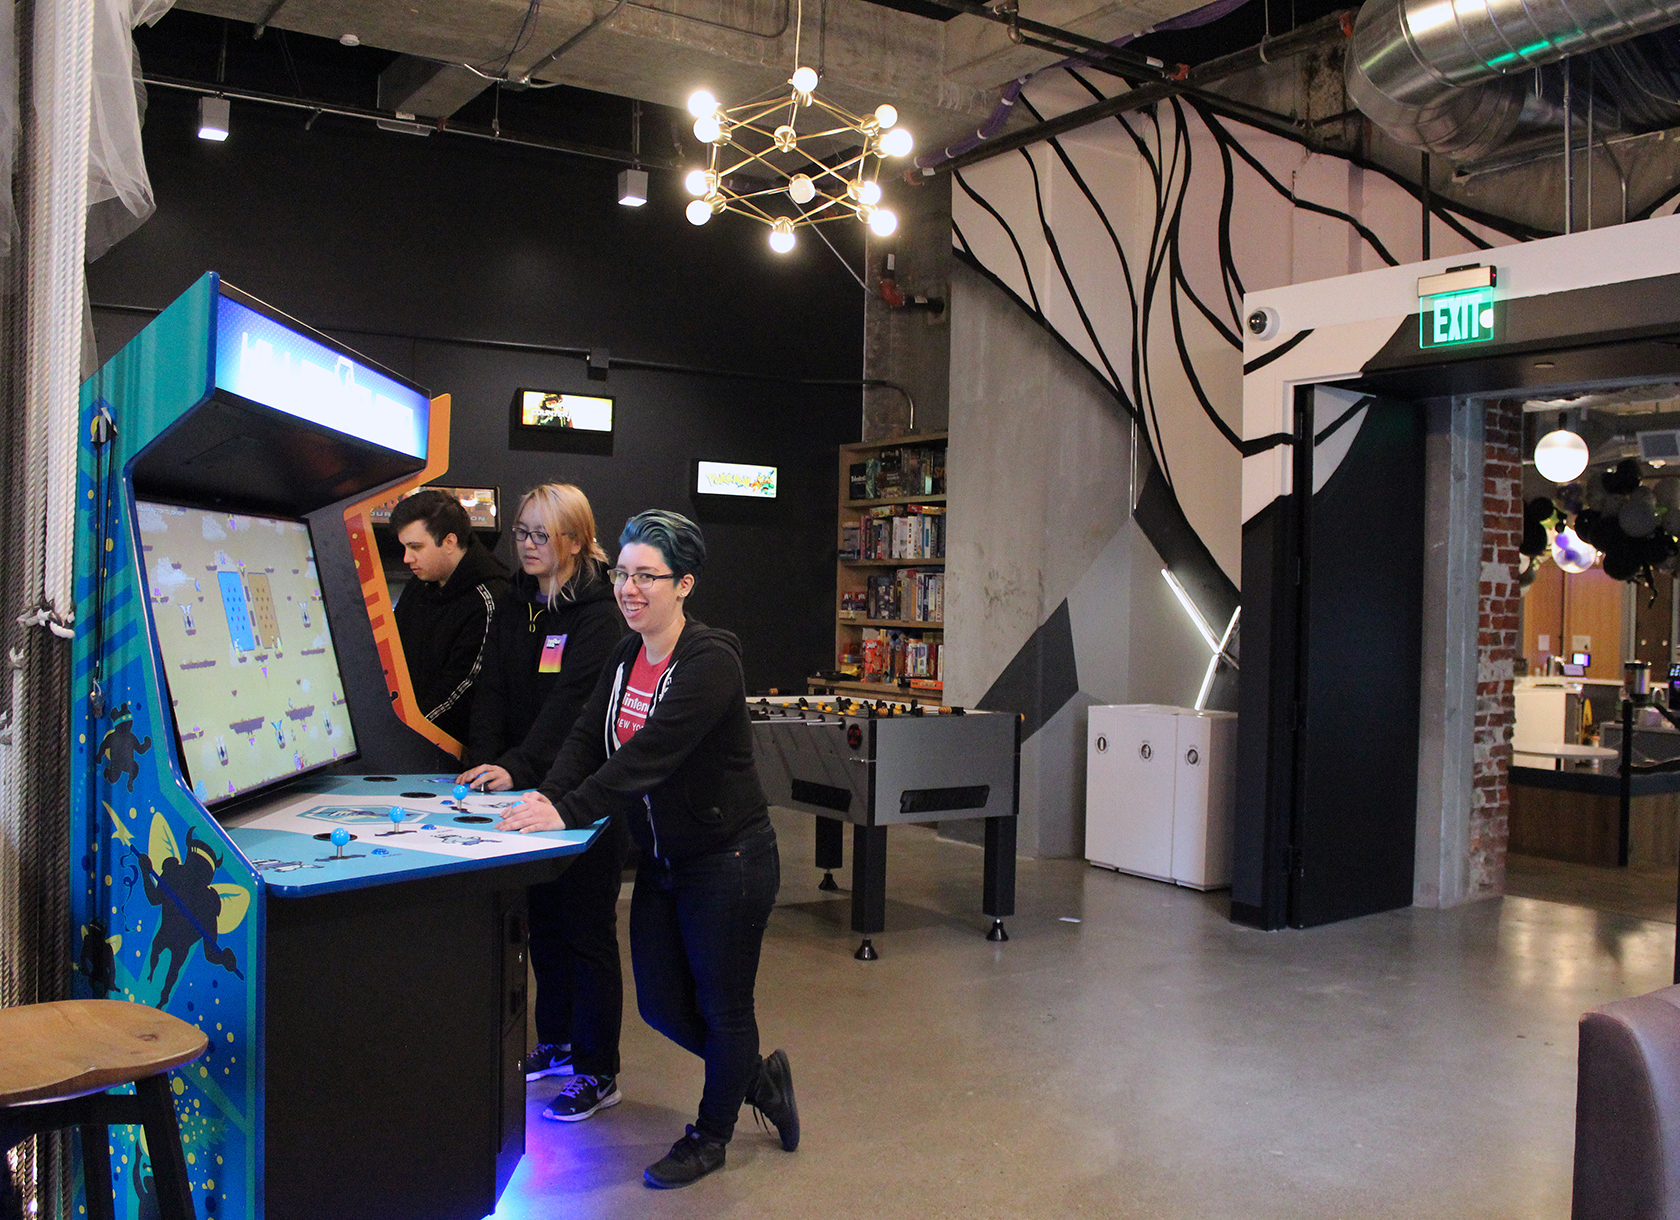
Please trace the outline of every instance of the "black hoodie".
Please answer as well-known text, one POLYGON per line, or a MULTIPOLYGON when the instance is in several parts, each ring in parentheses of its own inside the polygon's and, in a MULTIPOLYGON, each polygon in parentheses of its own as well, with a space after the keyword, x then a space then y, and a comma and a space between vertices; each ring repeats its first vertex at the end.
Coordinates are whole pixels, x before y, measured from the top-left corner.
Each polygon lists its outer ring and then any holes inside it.
POLYGON ((412 578, 404 588, 394 612, 415 698, 423 716, 459 740, 467 737, 472 689, 480 671, 497 604, 510 590, 506 569, 474 535, 453 574, 441 584, 412 578))
POLYGON ((753 741, 736 636, 688 620, 656 690, 643 727, 621 748, 611 735, 624 686, 643 642, 638 634, 627 635, 615 649, 551 770, 538 788, 555 804, 567 827, 585 827, 621 809, 645 859, 681 861, 723 850, 746 834, 768 824, 767 803, 753 762, 753 741))
POLYGON ((462 764, 467 768, 488 763, 506 768, 518 789, 533 788, 549 770, 624 629, 602 564, 590 560, 578 580, 550 605, 533 577, 521 571, 515 574, 512 593, 496 614, 488 648, 473 696, 470 734, 462 764), (563 639, 558 672, 538 672, 546 643, 556 637, 563 639))

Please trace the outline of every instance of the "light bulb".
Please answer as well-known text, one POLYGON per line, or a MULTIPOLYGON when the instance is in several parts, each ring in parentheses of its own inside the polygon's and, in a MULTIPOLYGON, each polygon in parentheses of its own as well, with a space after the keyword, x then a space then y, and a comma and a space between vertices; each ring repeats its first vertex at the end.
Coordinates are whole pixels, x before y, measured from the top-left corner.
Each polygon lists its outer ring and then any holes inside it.
POLYGON ((913 147, 913 137, 907 129, 900 127, 895 127, 882 134, 880 141, 882 156, 901 157, 908 155, 913 147))
POLYGON ((701 142, 709 144, 717 142, 720 138, 722 133, 721 125, 714 116, 705 116, 695 120, 693 127, 694 136, 701 142))
POLYGON ((714 116, 718 108, 718 101, 710 91, 702 89, 691 94, 687 102, 687 107, 692 116, 698 118, 714 116))
POLYGON ((684 179, 684 185, 687 192, 696 197, 703 197, 711 191, 711 185, 707 171, 696 169, 689 172, 684 179))
POLYGON ((864 204, 873 206, 879 203, 882 197, 882 191, 878 182, 865 180, 857 185, 857 198, 864 204))
POLYGON ((1587 444, 1578 434, 1559 428, 1542 437, 1536 445, 1535 454, 1536 467, 1543 477, 1560 484, 1571 482, 1585 470, 1590 456, 1587 444))
POLYGON ((801 173, 793 175, 790 179, 787 189, 788 196, 796 204, 803 205, 812 201, 816 193, 816 188, 809 176, 801 173))
POLYGON ((685 214, 691 224, 698 226, 706 224, 711 218, 713 214, 712 207, 702 199, 696 199, 688 203, 685 214))
POLYGON ((815 90, 819 82, 818 73, 809 67, 799 67, 794 72, 789 82, 795 90, 801 94, 808 95, 815 90))
POLYGON ((1578 537, 1572 527, 1567 527, 1553 536, 1551 547, 1551 554, 1554 561, 1561 570, 1568 573, 1578 573, 1588 570, 1597 562, 1599 555, 1596 549, 1578 537))
POLYGON ((785 254, 793 250, 796 240, 791 222, 784 218, 780 218, 774 222, 768 238, 768 242, 772 250, 780 254, 785 254))
POLYGON ((895 107, 889 104, 883 104, 874 111, 874 117, 882 130, 893 128, 897 124, 898 114, 895 107))
POLYGON ((898 219, 895 213, 885 208, 875 208, 867 220, 870 228, 877 236, 886 237, 892 235, 896 230, 898 223, 898 219))

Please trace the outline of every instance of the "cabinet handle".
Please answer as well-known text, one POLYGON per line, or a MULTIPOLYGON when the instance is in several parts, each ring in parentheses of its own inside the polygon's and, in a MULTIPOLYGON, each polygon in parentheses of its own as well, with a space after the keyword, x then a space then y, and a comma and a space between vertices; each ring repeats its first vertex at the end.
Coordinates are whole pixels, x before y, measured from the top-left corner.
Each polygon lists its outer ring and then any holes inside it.
POLYGON ((1096 738, 1095 747, 1098 753, 1106 753, 1108 747, 1108 743, 1105 735, 1100 735, 1096 738))
POLYGON ((1196 748, 1192 747, 1187 751, 1186 758, 1186 762, 1193 767, 1199 763, 1199 754, 1196 748))
POLYGON ((1145 741, 1140 748, 1140 757, 1146 761, 1152 758, 1153 751, 1151 744, 1145 741))

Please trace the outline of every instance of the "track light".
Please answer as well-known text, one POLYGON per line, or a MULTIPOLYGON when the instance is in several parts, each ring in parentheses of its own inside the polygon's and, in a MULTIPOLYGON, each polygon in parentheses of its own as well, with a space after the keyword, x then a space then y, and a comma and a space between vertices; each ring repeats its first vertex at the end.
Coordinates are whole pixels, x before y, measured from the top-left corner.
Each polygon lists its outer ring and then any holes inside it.
POLYGON ((199 100, 199 138, 218 142, 225 141, 229 135, 230 101, 224 97, 201 96, 199 100))
POLYGON ((618 176, 618 201, 621 205, 629 207, 640 207, 646 203, 648 191, 648 172, 638 168, 628 168, 621 171, 618 176))

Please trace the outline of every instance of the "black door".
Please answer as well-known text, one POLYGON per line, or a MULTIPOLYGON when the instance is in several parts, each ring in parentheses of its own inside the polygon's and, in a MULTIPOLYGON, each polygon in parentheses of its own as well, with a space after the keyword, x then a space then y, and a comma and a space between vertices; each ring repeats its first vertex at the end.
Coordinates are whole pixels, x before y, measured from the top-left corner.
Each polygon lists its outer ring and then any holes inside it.
POLYGON ((1298 446, 1296 496, 1314 488, 1298 517, 1302 577, 1296 675, 1299 704, 1289 849, 1288 922, 1295 927, 1311 926, 1412 904, 1416 819, 1423 569, 1424 419, 1417 405, 1320 387, 1298 397, 1298 411, 1309 412, 1314 444, 1298 446))

